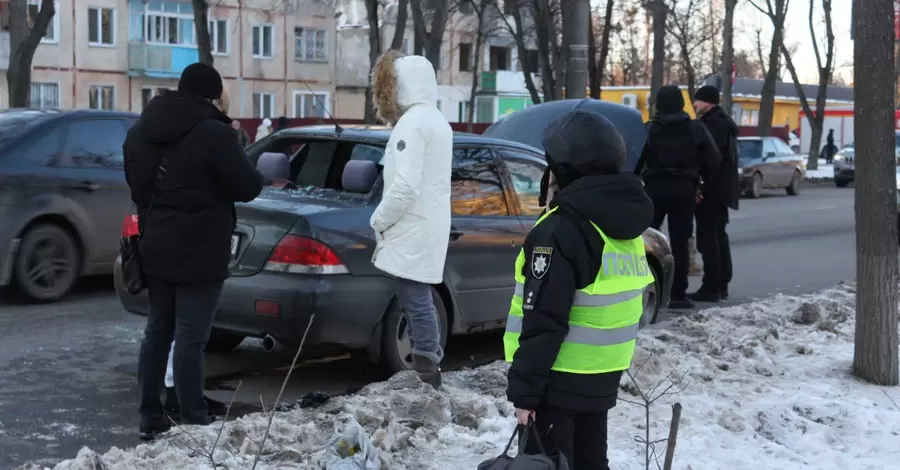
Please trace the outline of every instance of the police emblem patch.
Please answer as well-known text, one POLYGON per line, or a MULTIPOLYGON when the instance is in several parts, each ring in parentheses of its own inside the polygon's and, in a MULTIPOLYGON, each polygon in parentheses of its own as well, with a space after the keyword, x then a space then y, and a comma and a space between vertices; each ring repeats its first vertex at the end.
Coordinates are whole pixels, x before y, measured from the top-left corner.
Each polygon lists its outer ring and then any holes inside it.
POLYGON ((399 140, 396 145, 396 147, 398 151, 402 151, 404 150, 406 145, 404 140, 399 140))
POLYGON ((541 279, 549 270, 552 259, 553 248, 551 247, 535 246, 532 252, 531 266, 532 274, 535 279, 541 279))

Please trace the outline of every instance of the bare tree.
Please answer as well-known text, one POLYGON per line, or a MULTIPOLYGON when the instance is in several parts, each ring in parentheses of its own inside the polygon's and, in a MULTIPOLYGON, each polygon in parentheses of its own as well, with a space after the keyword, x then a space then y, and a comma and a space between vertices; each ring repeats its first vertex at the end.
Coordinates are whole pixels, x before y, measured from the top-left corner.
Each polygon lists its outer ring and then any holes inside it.
POLYGON ((725 14, 723 28, 722 77, 723 88, 722 91, 722 107, 726 114, 732 116, 733 77, 734 65, 734 14, 738 0, 725 0, 725 14))
POLYGON ((883 59, 893 53, 893 0, 866 0, 853 2, 853 22, 855 33, 854 56, 854 80, 856 88, 867 92, 855 95, 854 105, 855 125, 853 130, 858 153, 867 157, 857 160, 855 198, 857 279, 856 321, 853 375, 879 385, 900 385, 900 366, 898 362, 898 282, 896 204, 894 142, 894 97, 896 87, 892 62, 883 59))
POLYGON ((764 75, 763 68, 763 64, 757 60, 755 56, 751 56, 751 54, 746 51, 737 51, 734 55, 733 62, 736 75, 743 77, 762 79, 764 75))
POLYGON ((46 35, 47 29, 55 13, 54 0, 42 0, 36 16, 31 18, 28 11, 28 0, 10 0, 7 7, 9 12, 10 46, 10 56, 7 76, 9 99, 9 107, 30 107, 31 69, 34 54, 42 38, 46 35))
POLYGON ((607 0, 606 3, 602 27, 600 27, 601 34, 599 46, 599 55, 597 51, 597 42, 594 29, 595 23, 592 18, 591 24, 592 28, 590 42, 594 50, 589 54, 592 61, 590 69, 590 96, 596 99, 600 99, 603 80, 610 49, 610 38, 613 27, 612 25, 615 0, 607 0))
POLYGON ((808 20, 808 25, 819 77, 815 106, 816 110, 812 110, 792 59, 791 51, 782 42, 780 46, 787 67, 790 73, 803 109, 811 128, 810 145, 807 169, 817 169, 820 146, 823 131, 828 85, 834 70, 834 55, 835 39, 832 22, 832 0, 820 0, 823 11, 825 26, 824 58, 823 59, 815 26, 815 8, 817 0, 810 0, 808 20))
POLYGON ((685 2, 676 0, 670 0, 669 9, 671 13, 667 25, 667 32, 673 39, 677 46, 680 63, 685 75, 689 96, 693 97, 697 82, 696 61, 704 59, 697 53, 720 33, 720 23, 713 21, 703 21, 702 15, 705 4, 704 0, 689 0, 685 2))
POLYGON ((649 103, 651 116, 655 115, 657 93, 663 84, 663 79, 666 47, 665 38, 667 18, 669 13, 669 8, 665 0, 646 0, 644 5, 652 15, 653 47, 653 56, 651 66, 651 93, 649 103))
POLYGON ((441 66, 441 50, 449 9, 449 0, 427 0, 429 8, 423 8, 423 0, 411 0, 410 5, 412 12, 414 28, 414 46, 417 53, 424 52, 424 56, 431 62, 437 72, 441 66))
POLYGON ((404 36, 407 25, 408 19, 409 0, 399 0, 397 10, 397 14, 395 28, 391 43, 391 49, 396 50, 400 50, 403 44, 404 36))
POLYGON ((199 59, 199 61, 209 66, 213 66, 214 60, 212 53, 208 13, 209 5, 207 0, 192 0, 192 6, 199 59))
POLYGON ((771 132, 772 122, 774 114, 774 104, 776 87, 779 77, 778 73, 782 47, 784 40, 784 26, 790 0, 765 0, 765 8, 759 5, 759 0, 749 0, 750 4, 769 18, 773 26, 773 34, 770 47, 766 73, 761 93, 761 98, 758 122, 759 135, 768 136, 771 132))
MULTIPOLYGON (((507 30, 515 41, 520 62, 524 71, 540 70, 543 100, 550 101, 561 98, 561 94, 557 90, 557 77, 554 71, 560 64, 559 43, 555 25, 556 19, 550 0, 519 0, 510 4, 515 7, 508 13, 501 16, 507 30), (538 55, 538 64, 532 64, 528 52, 528 46, 532 43, 536 44, 538 55), (508 19, 512 16, 512 24, 508 19)), ((530 72, 524 74, 525 83, 534 104, 541 102, 540 94, 530 72)))
POLYGON ((382 9, 379 0, 365 0, 368 26, 369 58, 369 72, 370 76, 365 91, 365 98, 364 121, 367 123, 375 123, 377 119, 374 107, 374 103, 371 74, 382 51, 382 45, 380 23, 381 25, 381 13, 382 9))
POLYGON ((634 2, 621 3, 620 16, 619 24, 616 30, 616 56, 611 66, 615 68, 609 73, 610 79, 609 83, 613 85, 617 83, 625 86, 638 85, 644 83, 645 69, 644 51, 642 47, 642 30, 640 20, 641 11, 634 2))

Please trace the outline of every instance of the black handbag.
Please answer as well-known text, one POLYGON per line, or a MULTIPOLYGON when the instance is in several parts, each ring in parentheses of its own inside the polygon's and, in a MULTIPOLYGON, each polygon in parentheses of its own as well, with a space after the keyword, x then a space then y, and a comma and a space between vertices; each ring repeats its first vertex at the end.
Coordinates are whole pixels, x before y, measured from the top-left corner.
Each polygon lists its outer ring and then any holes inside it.
MULTIPOLYGON (((146 221, 144 230, 139 230, 138 234, 120 238, 120 253, 123 285, 130 295, 137 295, 147 288, 146 280, 144 275, 141 257, 139 249, 139 245, 146 231, 146 221)), ((148 220, 154 204, 155 199, 165 175, 166 169, 166 159, 164 156, 159 166, 156 174, 154 194, 152 196, 145 216, 148 220)))
POLYGON ((569 470, 567 459, 563 454, 548 455, 534 427, 533 421, 529 420, 528 425, 518 425, 501 455, 495 458, 485 461, 478 465, 477 470, 569 470), (524 448, 529 438, 533 438, 539 450, 540 454, 524 454, 524 448), (511 445, 518 435, 519 439, 519 453, 514 458, 508 455, 511 445))

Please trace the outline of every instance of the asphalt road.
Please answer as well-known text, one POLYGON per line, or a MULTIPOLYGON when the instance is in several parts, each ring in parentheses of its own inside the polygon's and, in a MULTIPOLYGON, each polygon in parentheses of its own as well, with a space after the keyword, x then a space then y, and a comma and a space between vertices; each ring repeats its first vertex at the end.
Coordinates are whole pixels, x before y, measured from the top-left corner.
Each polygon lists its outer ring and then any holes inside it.
MULTIPOLYGON (((143 321, 123 312, 112 290, 110 278, 87 280, 71 299, 55 305, 20 305, 0 292, 0 469, 12 468, 26 461, 41 459, 44 464, 75 456, 81 445, 104 451, 112 446, 125 447, 136 445, 136 357, 143 321)), ((734 256, 735 272, 730 304, 778 292, 797 293, 813 291, 855 277, 853 191, 825 186, 806 187, 799 197, 789 197, 778 191, 757 200, 741 200, 741 211, 731 213, 730 231, 734 256)), ((208 358, 208 387, 210 395, 226 401, 235 394, 235 414, 259 410, 260 395, 270 407, 290 362, 288 357, 263 353, 248 341, 236 353, 208 358), (240 392, 232 392, 240 382, 240 392)), ((305 364, 294 371, 283 401, 291 403, 310 390, 343 393, 363 386, 368 378, 363 370, 344 359, 322 364, 305 364)), ((449 368, 496 359, 500 354, 498 335, 484 335, 452 341, 448 348, 449 368)), ((699 286, 699 278, 693 277, 692 288, 699 286)))

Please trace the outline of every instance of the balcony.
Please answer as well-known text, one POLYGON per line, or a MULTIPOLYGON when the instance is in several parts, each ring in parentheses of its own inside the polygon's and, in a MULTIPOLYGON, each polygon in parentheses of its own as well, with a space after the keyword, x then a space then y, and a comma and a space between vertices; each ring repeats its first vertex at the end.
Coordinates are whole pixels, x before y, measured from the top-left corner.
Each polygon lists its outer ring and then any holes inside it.
POLYGON ((10 38, 8 32, 0 32, 0 70, 7 70, 9 65, 10 59, 10 38))
MULTIPOLYGON (((490 71, 482 72, 481 91, 491 93, 528 93, 524 78, 524 72, 502 70, 490 71)), ((537 86, 539 86, 538 76, 532 75, 537 86)))
POLYGON ((189 65, 198 61, 198 51, 196 47, 188 46, 153 44, 134 42, 128 44, 129 50, 129 75, 157 78, 178 78, 184 69, 189 65))

